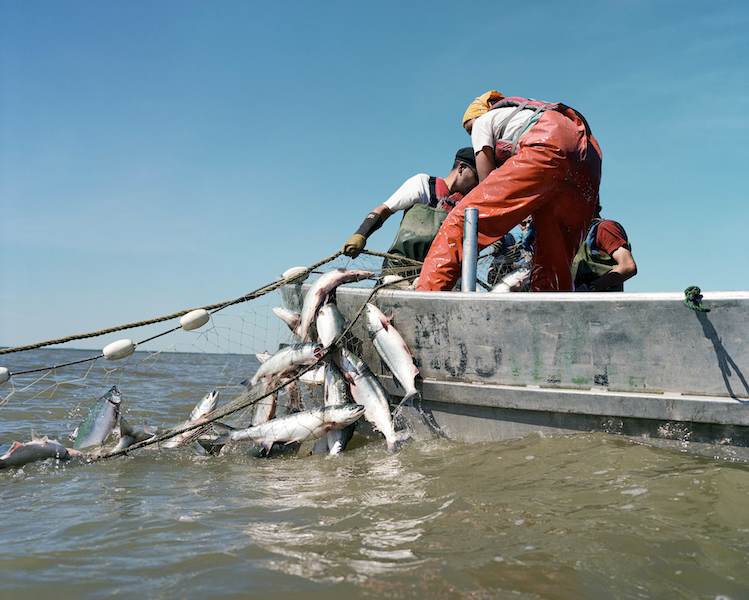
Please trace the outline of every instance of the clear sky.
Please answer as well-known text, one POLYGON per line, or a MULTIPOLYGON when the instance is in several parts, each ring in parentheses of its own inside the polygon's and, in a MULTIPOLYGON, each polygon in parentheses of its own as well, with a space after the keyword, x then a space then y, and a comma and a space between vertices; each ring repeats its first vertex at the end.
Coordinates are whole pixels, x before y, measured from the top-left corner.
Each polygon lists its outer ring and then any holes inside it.
MULTIPOLYGON (((307 264, 338 249, 371 207, 383 201, 405 178, 418 172, 446 175, 456 149, 470 143, 459 122, 467 102, 487 89, 568 103, 585 114, 604 149, 603 214, 620 221, 629 233, 640 273, 627 287, 632 291, 679 291, 694 283, 706 290, 749 289, 748 245, 749 5, 745 2, 660 2, 648 1, 492 3, 460 2, 251 2, 247 1, 53 2, 0 0, 0 344, 12 345, 141 318, 235 296, 275 278, 290 265, 307 264)), ((370 247, 386 250, 397 224, 395 219, 371 240, 370 247)))

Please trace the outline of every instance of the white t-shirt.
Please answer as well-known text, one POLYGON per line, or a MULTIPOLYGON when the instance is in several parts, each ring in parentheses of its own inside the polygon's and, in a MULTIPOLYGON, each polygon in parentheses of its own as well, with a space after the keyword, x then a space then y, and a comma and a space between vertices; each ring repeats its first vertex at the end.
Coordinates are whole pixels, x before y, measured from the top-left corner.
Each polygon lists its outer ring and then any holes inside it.
POLYGON ((425 174, 418 174, 406 180, 406 181, 384 203, 393 213, 400 210, 406 210, 419 203, 428 204, 430 200, 429 179, 429 175, 425 174))
MULTIPOLYGON (((499 129, 502 123, 511 113, 515 111, 517 107, 505 107, 492 110, 479 117, 474 121, 471 136, 474 152, 478 153, 486 146, 494 149, 497 141, 502 140, 511 141, 516 132, 525 125, 528 120, 534 113, 534 109, 524 109, 516 113, 505 127, 504 133, 500 138, 499 129)), ((535 118, 539 118, 542 113, 538 113, 535 118)))

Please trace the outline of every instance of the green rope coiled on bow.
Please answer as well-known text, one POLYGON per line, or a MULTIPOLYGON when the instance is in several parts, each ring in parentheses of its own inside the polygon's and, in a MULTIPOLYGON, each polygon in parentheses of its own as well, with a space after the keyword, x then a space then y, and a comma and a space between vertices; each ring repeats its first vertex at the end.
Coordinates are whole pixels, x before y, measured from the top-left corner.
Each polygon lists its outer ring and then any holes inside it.
POLYGON ((710 312, 711 309, 703 306, 702 301, 703 297, 701 293, 701 289, 697 286, 691 286, 686 288, 684 292, 685 296, 683 303, 689 308, 697 312, 710 312))

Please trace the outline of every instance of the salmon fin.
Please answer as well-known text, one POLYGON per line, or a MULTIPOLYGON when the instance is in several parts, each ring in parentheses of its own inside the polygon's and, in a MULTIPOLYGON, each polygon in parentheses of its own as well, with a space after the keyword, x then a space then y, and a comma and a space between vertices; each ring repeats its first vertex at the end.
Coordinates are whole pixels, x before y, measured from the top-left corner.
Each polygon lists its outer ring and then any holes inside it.
POLYGON ((45 436, 39 436, 32 428, 31 435, 31 441, 34 442, 38 442, 47 443, 49 440, 48 436, 44 435, 45 436))
POLYGON ((223 443, 218 440, 222 439, 220 436, 216 441, 199 438, 195 441, 204 449, 207 454, 211 455, 215 455, 219 454, 225 445, 225 442, 223 443))
POLYGON ((24 446, 24 444, 20 442, 16 441, 13 441, 10 447, 6 453, 7 455, 11 454, 16 450, 24 446))
POLYGON ((328 454, 328 442, 326 436, 322 436, 322 437, 316 440, 313 446, 312 454, 328 454))
POLYGON ((118 429, 120 438, 126 435, 133 435, 134 437, 133 429, 125 419, 122 416, 119 420, 119 425, 118 429))
POLYGON ((225 435, 230 433, 236 430, 236 428, 228 425, 219 421, 215 421, 211 423, 213 428, 217 433, 221 435, 225 435))

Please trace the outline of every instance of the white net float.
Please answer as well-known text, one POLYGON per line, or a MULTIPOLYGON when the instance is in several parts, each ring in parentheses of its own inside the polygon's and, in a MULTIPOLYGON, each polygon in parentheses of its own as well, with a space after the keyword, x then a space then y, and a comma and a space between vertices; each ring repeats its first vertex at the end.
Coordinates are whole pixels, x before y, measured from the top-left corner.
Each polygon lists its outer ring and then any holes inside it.
POLYGON ((189 312, 180 318, 180 325, 183 330, 188 331, 196 330, 206 324, 210 319, 210 315, 206 309, 197 309, 189 312))
POLYGON ((130 356, 134 352, 136 345, 131 339, 121 339, 107 345, 103 348, 102 353, 107 360, 118 360, 130 356))
POLYGON ((309 268, 299 266, 288 269, 282 274, 282 278, 288 282, 295 282, 300 283, 304 281, 308 278, 309 274, 309 268))
POLYGON ((4 367, 0 367, 0 385, 6 383, 10 378, 10 374, 11 376, 9 369, 4 367))

